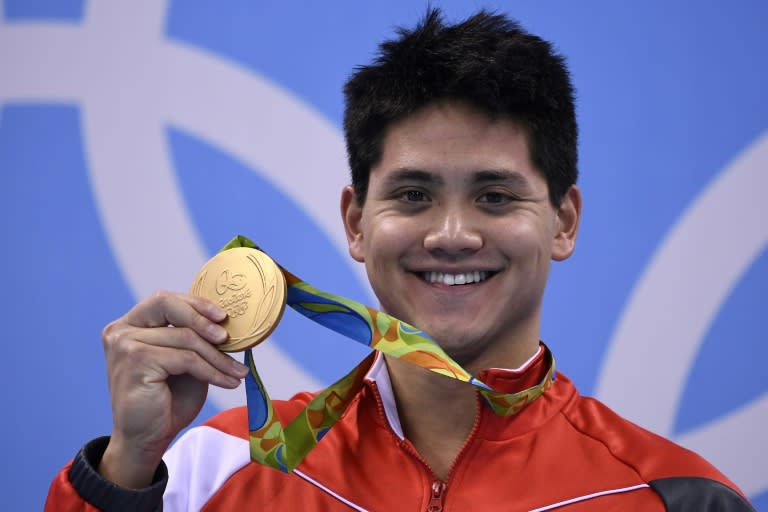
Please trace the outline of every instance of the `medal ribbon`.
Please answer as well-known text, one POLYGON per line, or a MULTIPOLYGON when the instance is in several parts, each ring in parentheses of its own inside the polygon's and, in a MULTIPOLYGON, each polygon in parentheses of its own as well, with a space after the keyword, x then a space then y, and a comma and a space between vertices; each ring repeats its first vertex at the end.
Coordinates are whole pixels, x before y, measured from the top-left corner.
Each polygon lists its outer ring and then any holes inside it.
MULTIPOLYGON (((515 414, 546 391, 555 379, 555 363, 551 352, 547 351, 550 360, 548 372, 537 385, 516 393, 505 393, 494 390, 470 374, 444 352, 429 335, 402 321, 352 300, 318 290, 283 268, 279 267, 287 281, 287 304, 297 312, 324 326, 373 349, 442 375, 475 385, 483 398, 497 415, 506 416, 515 414)), ((338 420, 354 397, 362 388, 365 375, 373 362, 375 352, 368 356, 349 373, 321 392, 285 428, 281 425, 269 396, 259 376, 250 349, 245 352, 245 364, 251 369, 245 380, 249 425, 250 457, 255 462, 270 466, 284 472, 291 472, 314 447, 338 420)), ((237 247, 247 247, 262 250, 246 237, 236 236, 221 251, 237 247)))

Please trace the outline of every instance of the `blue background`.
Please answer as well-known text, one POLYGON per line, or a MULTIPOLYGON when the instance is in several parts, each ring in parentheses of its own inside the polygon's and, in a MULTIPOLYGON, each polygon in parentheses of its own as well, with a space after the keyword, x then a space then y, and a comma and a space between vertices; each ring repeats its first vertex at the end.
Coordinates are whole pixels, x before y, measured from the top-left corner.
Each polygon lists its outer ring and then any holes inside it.
MULTIPOLYGON (((555 265, 547 294, 543 337, 557 354, 559 366, 587 395, 594 389, 608 343, 637 280, 672 225, 717 173, 768 129, 768 58, 768 4, 762 1, 716 2, 559 2, 435 2, 454 20, 481 6, 501 10, 520 20, 527 29, 553 41, 569 61, 578 94, 581 184, 586 204, 577 254, 567 262, 555 265)), ((136 303, 106 240, 89 181, 81 130, 81 105, 10 99, 0 105, 0 271, 7 354, 2 360, 4 420, 0 426, 5 458, 0 506, 4 510, 40 510, 51 478, 87 439, 110 432, 111 418, 100 337, 102 327, 136 303)), ((420 2, 269 2, 200 0, 193 2, 170 1, 165 23, 165 37, 212 53, 268 78, 312 107, 334 125, 341 127, 343 83, 354 66, 368 62, 381 39, 391 36, 395 25, 411 25, 426 9, 420 2)), ((186 206, 210 254, 237 231, 255 236, 287 267, 320 287, 363 299, 367 293, 348 272, 349 263, 293 200, 272 187, 268 178, 193 135, 168 126, 166 139, 186 206), (236 194, 226 215, 205 208, 213 171, 225 174, 236 194), (272 223, 259 222, 260 212, 277 211, 272 223)), ((768 255, 765 248, 717 314, 689 375, 674 428, 679 434, 715 419, 767 392, 768 375, 758 363, 768 358, 768 344, 763 323, 768 276, 768 255)), ((281 346, 307 373, 326 383, 361 359, 348 343, 324 332, 311 331, 320 343, 308 347, 299 343, 310 324, 288 314, 279 329, 281 346), (344 355, 328 361, 325 346, 337 347, 344 355)), ((2 22, 10 26, 46 22, 77 27, 88 7, 79 1, 5 0, 2 22)), ((24 60, 25 47, 0 48, 0 80, 8 80, 2 59, 24 60)), ((753 497, 758 509, 768 509, 768 492, 753 497)), ((286 151, 301 151, 302 140, 286 141, 286 151)), ((209 402, 201 417, 212 415, 217 408, 209 402)))

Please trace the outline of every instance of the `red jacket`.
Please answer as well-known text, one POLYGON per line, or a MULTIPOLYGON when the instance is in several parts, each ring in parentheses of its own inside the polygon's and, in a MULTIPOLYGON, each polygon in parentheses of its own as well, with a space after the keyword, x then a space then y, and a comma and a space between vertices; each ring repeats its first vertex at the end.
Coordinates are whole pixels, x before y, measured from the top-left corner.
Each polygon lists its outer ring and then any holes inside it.
MULTIPOLYGON (((312 511, 353 510, 390 511, 558 510, 564 512, 606 510, 752 510, 733 483, 697 455, 628 422, 594 399, 581 397, 567 378, 559 373, 553 387, 514 417, 499 417, 479 399, 474 427, 444 483, 438 480, 401 431, 385 364, 380 357, 370 370, 366 383, 343 417, 291 475, 249 462, 246 408, 232 409, 187 432, 169 451, 165 459, 170 475, 164 497, 164 510, 263 510, 312 511)), ((545 374, 547 361, 540 354, 526 367, 518 371, 492 370, 478 376, 495 389, 512 392, 535 385, 545 374)), ((52 485, 46 510, 91 510, 73 487, 71 465, 63 470, 52 485)), ((284 424, 309 402, 312 395, 305 392, 277 405, 284 424)), ((156 484, 162 493, 163 474, 156 484)))

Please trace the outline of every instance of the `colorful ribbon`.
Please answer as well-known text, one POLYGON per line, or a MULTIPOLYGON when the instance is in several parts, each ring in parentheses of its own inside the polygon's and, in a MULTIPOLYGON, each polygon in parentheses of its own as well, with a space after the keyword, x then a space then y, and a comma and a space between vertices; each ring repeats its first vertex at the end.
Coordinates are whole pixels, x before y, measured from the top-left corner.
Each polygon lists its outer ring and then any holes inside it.
MULTIPOLYGON (((555 374, 555 363, 550 351, 549 371, 537 385, 517 393, 504 393, 496 391, 471 375, 445 353, 429 335, 389 315, 348 299, 317 290, 280 266, 287 283, 287 304, 306 317, 375 350, 411 363, 444 376, 466 382, 477 387, 481 395, 497 415, 512 415, 543 394, 552 384, 555 374)), ((281 425, 267 392, 257 372, 251 351, 245 351, 245 364, 251 369, 245 381, 247 398, 251 460, 290 473, 340 418, 344 411, 363 385, 364 377, 373 362, 374 353, 368 356, 349 373, 321 392, 285 428, 281 425)), ((221 251, 237 247, 259 248, 246 237, 236 236, 221 251)))

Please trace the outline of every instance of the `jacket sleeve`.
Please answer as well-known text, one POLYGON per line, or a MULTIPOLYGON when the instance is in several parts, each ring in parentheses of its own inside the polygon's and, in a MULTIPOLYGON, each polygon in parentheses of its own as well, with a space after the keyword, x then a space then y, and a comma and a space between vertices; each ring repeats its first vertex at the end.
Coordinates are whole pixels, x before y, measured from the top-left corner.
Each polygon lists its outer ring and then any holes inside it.
POLYGON ((739 493, 722 483, 708 478, 694 477, 674 477, 655 480, 648 483, 651 487, 663 500, 667 511, 674 512, 692 510, 703 512, 754 512, 754 508, 739 493))
POLYGON ((45 512, 93 512, 98 510, 111 511, 142 511, 153 512, 162 511, 163 494, 168 480, 168 473, 165 464, 161 462, 154 476, 151 486, 144 489, 136 490, 123 488, 103 478, 96 470, 109 441, 109 437, 100 437, 86 444, 72 461, 59 472, 50 487, 45 507, 45 512))

